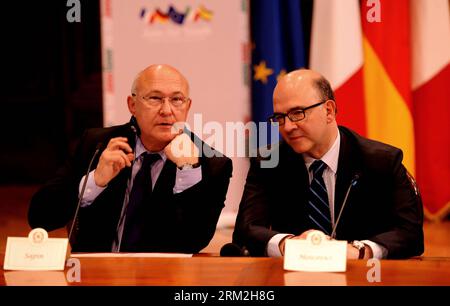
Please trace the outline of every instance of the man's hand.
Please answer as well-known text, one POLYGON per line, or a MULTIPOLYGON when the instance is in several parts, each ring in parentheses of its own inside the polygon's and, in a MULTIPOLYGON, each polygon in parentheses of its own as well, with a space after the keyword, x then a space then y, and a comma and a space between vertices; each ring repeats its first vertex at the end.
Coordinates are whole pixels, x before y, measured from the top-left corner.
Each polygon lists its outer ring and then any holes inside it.
MULTIPOLYGON (((321 232, 321 231, 315 229, 312 229, 308 230, 302 233, 302 234, 293 238, 298 239, 306 239, 308 234, 311 232, 316 231, 317 231, 321 232)), ((329 241, 330 239, 331 241, 331 237, 322 232, 329 241)))
POLYGON ((130 167, 132 162, 134 158, 134 155, 131 148, 127 142, 127 138, 123 137, 117 137, 111 139, 108 144, 106 148, 102 153, 100 157, 99 162, 95 170, 94 175, 94 179, 97 186, 104 187, 115 177, 116 177, 121 170, 126 167, 130 167))
POLYGON ((296 236, 290 235, 292 236, 287 236, 282 239, 279 243, 279 247, 281 255, 284 256, 285 252, 285 243, 287 239, 291 239, 295 237, 296 236))
MULTIPOLYGON (((353 244, 349 243, 347 245, 347 259, 359 259, 359 250, 353 246, 351 245, 353 244)), ((369 259, 373 257, 373 253, 372 249, 369 245, 365 244, 365 252, 363 260, 364 259, 369 259)))
MULTIPOLYGON (((287 236, 280 241, 279 246, 281 254, 284 256, 285 250, 285 241, 288 239, 302 239, 302 240, 306 239, 308 234, 312 231, 318 231, 316 230, 310 229, 312 230, 308 230, 297 236, 287 236)), ((359 250, 356 248, 351 245, 353 244, 348 243, 347 246, 347 259, 358 259, 359 255, 359 250)), ((369 259, 373 257, 373 252, 371 248, 371 247, 366 244, 365 246, 365 250, 364 259, 369 259)), ((327 239, 331 240, 332 239, 329 235, 325 235, 327 239)))
MULTIPOLYGON (((281 254, 284 256, 285 248, 285 241, 288 239, 299 239, 304 240, 306 239, 308 234, 313 231, 317 231, 319 230, 310 229, 297 236, 291 235, 292 236, 287 236, 280 241, 279 246, 281 254)), ((331 240, 331 237, 327 235, 325 235, 327 239, 331 240)))
POLYGON ((184 133, 178 135, 165 147, 164 151, 168 159, 177 165, 178 168, 186 164, 190 164, 193 165, 199 162, 199 150, 195 144, 193 143, 188 135, 184 133))

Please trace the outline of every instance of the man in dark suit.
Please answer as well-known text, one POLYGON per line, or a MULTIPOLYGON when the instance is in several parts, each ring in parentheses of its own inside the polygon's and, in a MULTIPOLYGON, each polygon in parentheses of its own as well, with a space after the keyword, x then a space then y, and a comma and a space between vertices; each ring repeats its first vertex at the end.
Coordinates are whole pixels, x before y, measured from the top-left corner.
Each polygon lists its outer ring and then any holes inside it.
POLYGON ((319 74, 310 70, 302 69, 290 73, 280 79, 274 91, 274 113, 269 120, 278 124, 283 141, 269 149, 279 151, 279 162, 276 167, 268 168, 261 167, 263 158, 252 159, 233 237, 233 242, 248 249, 252 256, 283 256, 285 239, 304 239, 311 229, 319 230, 335 239, 348 241, 347 254, 348 259, 365 258, 404 258, 422 254, 424 249, 423 242, 423 210, 420 197, 411 178, 402 164, 402 151, 386 144, 364 138, 347 128, 338 126, 335 119, 337 110, 333 92, 328 81, 319 74), (345 208, 342 205, 348 192, 345 208))
POLYGON ((218 219, 223 207, 232 171, 232 161, 206 145, 193 135, 189 137, 181 124, 185 122, 191 104, 188 82, 175 68, 165 65, 152 65, 138 74, 132 86, 131 94, 127 101, 132 118, 130 123, 114 127, 88 130, 84 135, 73 157, 57 174, 55 178, 49 182, 34 195, 29 208, 29 222, 31 226, 51 230, 68 225, 75 214, 78 198, 82 191, 86 170, 97 149, 101 154, 93 159, 92 170, 87 176, 87 185, 82 199, 74 232, 75 236, 71 242, 73 251, 92 252, 124 251, 129 252, 174 252, 195 253, 207 246, 214 234, 218 219), (201 156, 201 152, 207 148, 209 158, 201 156))

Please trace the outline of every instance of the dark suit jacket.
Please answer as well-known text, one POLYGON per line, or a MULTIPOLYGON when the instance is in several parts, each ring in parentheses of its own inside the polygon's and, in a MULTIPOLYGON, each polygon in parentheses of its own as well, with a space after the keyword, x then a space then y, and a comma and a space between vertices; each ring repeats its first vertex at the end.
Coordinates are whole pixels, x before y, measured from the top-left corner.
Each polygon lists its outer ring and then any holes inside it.
MULTIPOLYGON (((178 194, 173 194, 176 174, 176 165, 169 160, 166 161, 154 189, 148 210, 143 217, 145 240, 135 252, 176 252, 195 253, 207 246, 214 234, 219 216, 223 207, 232 171, 232 161, 226 157, 200 157, 202 172, 202 181, 178 194)), ((109 128, 91 129, 85 133, 74 155, 52 180, 37 192, 32 199, 29 210, 29 223, 32 228, 41 227, 47 230, 52 230, 65 226, 73 218, 76 208, 79 184, 99 143, 105 147, 111 138, 120 136, 127 137, 133 149, 135 141, 135 135, 128 124, 109 128)), ((92 204, 84 208, 80 208, 75 241, 71 241, 73 251, 93 252, 107 252, 111 250, 123 204, 127 183, 132 168, 125 168, 108 185, 92 204)), ((94 160, 92 170, 96 167, 99 157, 94 160)), ((197 143, 207 146, 197 138, 197 143)))
MULTIPOLYGON (((407 172, 402 163, 403 156, 401 150, 391 146, 364 138, 344 127, 339 127, 341 138, 335 194, 335 219, 340 211, 346 193, 353 177, 357 174, 361 177, 351 191, 338 226, 336 240, 372 240, 388 249, 388 258, 403 258, 422 254, 424 249, 423 242, 423 210, 420 199, 407 176, 407 172)), ((279 163, 277 167, 269 169, 260 168, 261 158, 252 159, 242 200, 240 204, 233 240, 238 245, 247 247, 253 256, 263 256, 268 242, 275 234, 282 233, 300 234, 310 228, 306 211, 309 182, 307 170, 302 156, 298 154, 285 142, 280 142, 279 147, 279 163)))

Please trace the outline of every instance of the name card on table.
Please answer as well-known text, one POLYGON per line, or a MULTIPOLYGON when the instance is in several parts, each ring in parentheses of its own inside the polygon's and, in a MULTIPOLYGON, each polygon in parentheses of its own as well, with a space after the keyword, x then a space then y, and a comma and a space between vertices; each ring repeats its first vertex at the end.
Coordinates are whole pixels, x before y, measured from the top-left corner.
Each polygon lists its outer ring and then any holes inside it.
POLYGON ((8 237, 4 262, 4 270, 14 270, 35 271, 54 270, 52 271, 64 270, 66 258, 69 253, 68 250, 68 238, 48 238, 48 234, 43 228, 36 228, 31 231, 27 238, 19 237, 8 237))
POLYGON ((288 239, 285 243, 284 268, 286 270, 297 271, 320 272, 346 272, 347 241, 329 240, 321 231, 311 231, 305 240, 295 239, 288 239))

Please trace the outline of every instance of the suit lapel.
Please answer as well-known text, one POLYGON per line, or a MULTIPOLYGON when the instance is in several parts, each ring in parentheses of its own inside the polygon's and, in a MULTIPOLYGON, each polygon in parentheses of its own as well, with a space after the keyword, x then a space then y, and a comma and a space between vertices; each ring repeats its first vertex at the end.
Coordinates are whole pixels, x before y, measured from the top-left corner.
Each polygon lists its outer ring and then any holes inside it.
POLYGON ((115 194, 113 198, 115 202, 111 204, 114 223, 116 225, 119 219, 121 211, 122 211, 125 194, 127 187, 128 180, 131 175, 131 168, 127 167, 121 171, 119 175, 111 182, 111 186, 110 190, 115 194))
MULTIPOLYGON (((306 166, 303 159, 301 155, 292 150, 292 148, 285 143, 283 143, 283 146, 280 150, 282 155, 287 156, 284 159, 280 154, 280 164, 281 174, 286 175, 290 178, 289 182, 293 182, 293 184, 299 188, 306 186, 309 186, 309 180, 307 171, 306 166)), ((285 182, 284 178, 282 181, 285 182)))
MULTIPOLYGON (((109 189, 116 195, 112 197, 114 202, 112 206, 111 204, 114 223, 117 226, 122 211, 124 200, 128 182, 131 177, 132 167, 125 167, 113 181, 111 182, 112 188, 109 189)), ((107 141, 114 137, 127 137, 129 144, 131 148, 135 149, 136 138, 136 134, 130 129, 130 124, 125 124, 122 128, 117 130, 107 141)))
MULTIPOLYGON (((351 144, 351 138, 340 128, 341 143, 340 146, 337 176, 336 181, 335 193, 334 214, 335 221, 337 220, 340 211, 342 207, 345 196, 355 175, 361 173, 361 163, 359 155, 355 150, 355 146, 351 144)), ((352 190, 350 193, 340 221, 337 230, 337 235, 343 227, 342 221, 343 217, 353 204, 352 200, 355 190, 353 190, 356 187, 352 187, 352 190)))
POLYGON ((288 229, 294 233, 300 233, 306 229, 307 219, 306 211, 307 199, 307 191, 309 187, 309 180, 308 175, 304 161, 301 155, 292 150, 290 146, 283 142, 280 151, 280 160, 279 171, 273 179, 278 181, 279 186, 277 192, 280 193, 285 200, 279 202, 277 205, 286 205, 285 209, 286 213, 284 217, 292 221, 284 223, 288 224, 292 224, 293 228, 288 229))

